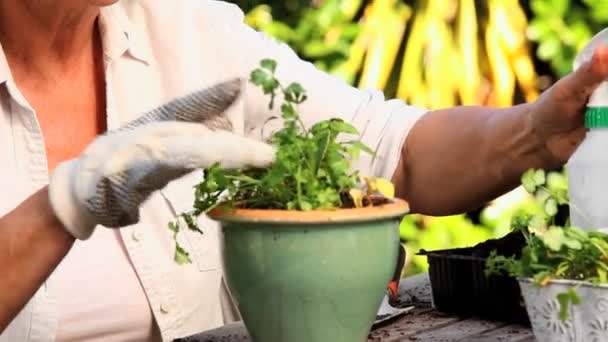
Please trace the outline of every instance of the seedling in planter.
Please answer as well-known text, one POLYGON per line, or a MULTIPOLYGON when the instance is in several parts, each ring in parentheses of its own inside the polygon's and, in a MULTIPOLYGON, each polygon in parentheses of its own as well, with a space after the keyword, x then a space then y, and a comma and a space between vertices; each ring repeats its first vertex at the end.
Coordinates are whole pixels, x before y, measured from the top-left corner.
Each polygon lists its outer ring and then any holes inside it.
MULTIPOLYGON (((526 246, 523 248, 521 258, 500 256, 494 253, 488 258, 486 273, 491 274, 499 274, 504 272, 516 277, 531 278, 537 286, 546 286, 552 280, 562 279, 588 282, 592 284, 608 283, 608 235, 600 232, 588 232, 572 226, 567 222, 562 225, 555 223, 558 205, 569 205, 567 192, 564 188, 560 190, 550 189, 546 186, 547 181, 545 172, 541 170, 530 170, 523 175, 522 184, 527 191, 535 196, 544 209, 544 213, 535 215, 525 214, 518 215, 513 218, 512 225, 513 230, 522 232, 526 240, 526 246)), ((573 304, 580 304, 581 300, 574 287, 558 295, 560 306, 559 318, 563 320, 568 319, 568 305, 573 304)))
MULTIPOLYGON (((297 82, 284 86, 275 76, 276 62, 266 58, 250 75, 250 82, 258 86, 270 97, 269 108, 273 109, 280 94, 283 100, 280 108, 283 127, 272 134, 270 141, 276 148, 276 158, 272 166, 264 169, 241 169, 231 170, 222 168, 217 164, 205 170, 202 182, 196 186, 193 210, 180 215, 187 228, 199 233, 203 233, 196 224, 196 218, 219 206, 223 208, 274 209, 307 211, 314 210, 331 210, 382 204, 394 196, 394 188, 390 181, 379 178, 364 178, 366 186, 360 188, 361 178, 357 171, 351 171, 351 162, 359 157, 361 153, 375 154, 372 150, 357 138, 359 134, 356 128, 338 117, 321 121, 308 128, 302 123, 297 106, 306 101, 307 97, 305 89, 297 82), (338 136, 351 135, 354 139, 338 142, 338 136)), ((190 263, 189 253, 177 243, 177 236, 181 227, 178 221, 168 224, 176 239, 175 260, 180 263, 190 263)))

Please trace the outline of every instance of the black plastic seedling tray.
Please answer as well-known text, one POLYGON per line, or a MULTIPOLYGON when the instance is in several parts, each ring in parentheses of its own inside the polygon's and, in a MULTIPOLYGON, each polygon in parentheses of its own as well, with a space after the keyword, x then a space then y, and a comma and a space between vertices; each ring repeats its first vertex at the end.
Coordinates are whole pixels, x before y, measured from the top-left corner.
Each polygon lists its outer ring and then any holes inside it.
POLYGON ((510 256, 519 255, 524 243, 523 237, 518 233, 498 240, 490 240, 474 247, 434 251, 422 251, 418 254, 426 255, 429 263, 429 274, 432 288, 433 304, 437 310, 449 313, 471 316, 481 316, 485 318, 502 320, 517 323, 530 324, 517 280, 511 276, 485 275, 485 266, 487 258, 492 250, 497 250, 498 254, 510 256))

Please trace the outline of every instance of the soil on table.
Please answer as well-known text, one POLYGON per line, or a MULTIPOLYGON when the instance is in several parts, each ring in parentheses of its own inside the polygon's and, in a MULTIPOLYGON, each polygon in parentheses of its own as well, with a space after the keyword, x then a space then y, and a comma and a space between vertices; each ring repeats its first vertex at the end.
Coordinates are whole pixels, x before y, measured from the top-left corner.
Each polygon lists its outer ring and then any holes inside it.
MULTIPOLYGON (((362 199, 363 207, 374 206, 379 206, 391 203, 391 199, 380 194, 372 193, 374 194, 365 194, 362 199)), ((342 204, 341 209, 351 209, 356 208, 355 204, 349 194, 343 193, 341 196, 342 204)))

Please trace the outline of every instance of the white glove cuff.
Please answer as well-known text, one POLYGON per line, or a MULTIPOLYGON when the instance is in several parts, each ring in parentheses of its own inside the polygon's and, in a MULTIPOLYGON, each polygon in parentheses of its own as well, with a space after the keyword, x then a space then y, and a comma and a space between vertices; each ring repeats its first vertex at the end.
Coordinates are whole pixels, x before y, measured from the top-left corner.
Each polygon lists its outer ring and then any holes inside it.
POLYGON ((76 171, 78 167, 78 160, 71 160, 58 165, 51 177, 49 188, 50 203, 55 214, 63 224, 66 230, 77 239, 84 240, 88 239, 92 234, 96 225, 96 221, 94 217, 75 195, 72 182, 76 176, 76 171))

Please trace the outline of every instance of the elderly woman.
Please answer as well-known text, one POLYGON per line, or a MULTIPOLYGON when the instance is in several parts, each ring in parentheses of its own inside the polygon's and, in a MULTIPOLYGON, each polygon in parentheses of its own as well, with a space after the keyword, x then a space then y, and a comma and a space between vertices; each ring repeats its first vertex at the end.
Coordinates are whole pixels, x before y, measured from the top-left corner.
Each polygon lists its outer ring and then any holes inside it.
POLYGON ((186 236, 194 263, 182 266, 174 264, 172 237, 165 227, 178 211, 187 210, 192 202, 191 187, 200 177, 196 170, 219 160, 225 167, 264 166, 272 162, 274 149, 260 141, 260 129, 271 114, 262 92, 235 79, 244 79, 263 57, 278 60, 278 78, 302 83, 310 95, 302 110, 308 123, 337 114, 360 128, 364 142, 378 150, 379 158, 362 160, 357 167, 367 174, 393 178, 400 196, 408 200, 415 212, 439 215, 465 211, 513 188, 524 170, 533 167, 550 169, 563 165, 584 136, 583 113, 588 95, 608 76, 608 49, 598 49, 592 59, 544 93, 536 102, 505 109, 466 107, 427 112, 395 100, 386 101, 379 92, 357 90, 301 61, 290 49, 248 28, 242 21, 243 15, 234 5, 210 0, 0 0, 0 161, 1 165, 0 234, 0 341, 143 340, 169 340, 222 325, 238 317, 223 284, 217 244, 217 227, 205 217, 200 218, 207 234, 186 236))

